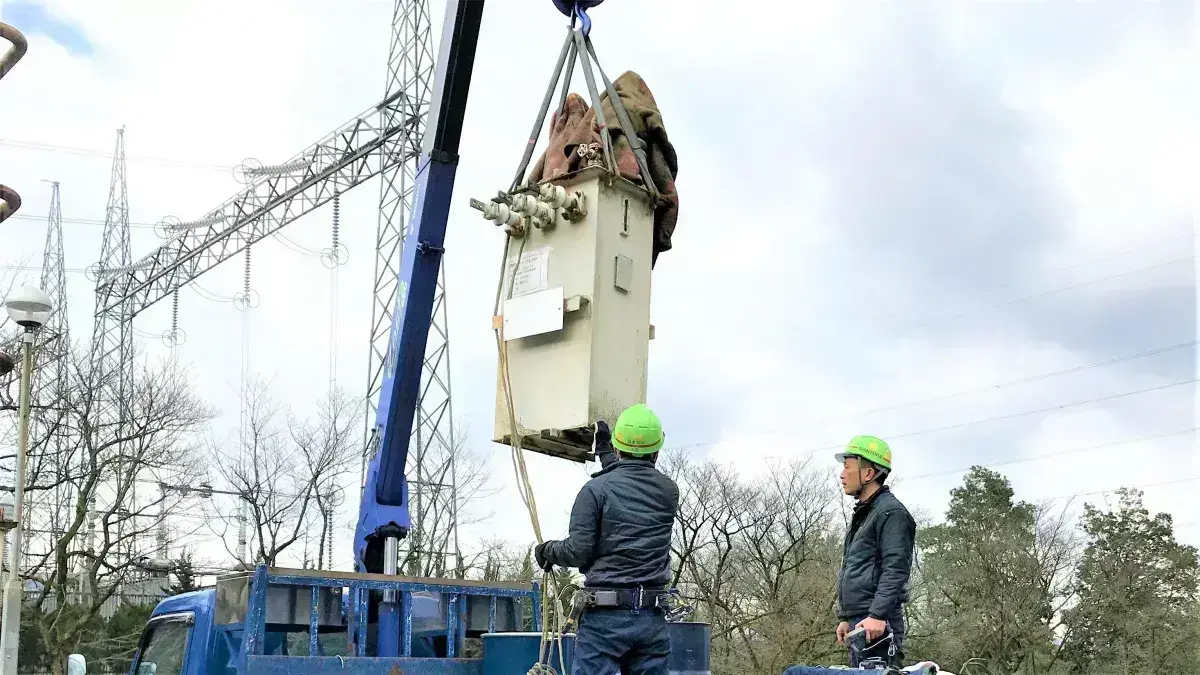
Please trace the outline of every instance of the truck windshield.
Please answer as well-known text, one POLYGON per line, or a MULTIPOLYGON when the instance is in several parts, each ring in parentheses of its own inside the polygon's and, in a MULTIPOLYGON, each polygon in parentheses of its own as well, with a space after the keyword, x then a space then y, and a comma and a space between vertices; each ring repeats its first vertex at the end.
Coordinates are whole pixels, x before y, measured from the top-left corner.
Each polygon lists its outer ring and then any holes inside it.
POLYGON ((191 623, 184 616, 180 618, 154 621, 148 626, 142 649, 138 659, 135 675, 181 675, 191 623))

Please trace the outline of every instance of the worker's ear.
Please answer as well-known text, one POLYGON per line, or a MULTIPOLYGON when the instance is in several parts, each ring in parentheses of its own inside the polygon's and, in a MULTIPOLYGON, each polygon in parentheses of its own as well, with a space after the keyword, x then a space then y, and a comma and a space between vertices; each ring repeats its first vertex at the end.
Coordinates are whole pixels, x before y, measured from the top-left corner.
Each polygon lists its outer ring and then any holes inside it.
POLYGON ((872 462, 860 459, 861 472, 862 476, 862 482, 865 484, 875 481, 879 474, 879 468, 872 462))

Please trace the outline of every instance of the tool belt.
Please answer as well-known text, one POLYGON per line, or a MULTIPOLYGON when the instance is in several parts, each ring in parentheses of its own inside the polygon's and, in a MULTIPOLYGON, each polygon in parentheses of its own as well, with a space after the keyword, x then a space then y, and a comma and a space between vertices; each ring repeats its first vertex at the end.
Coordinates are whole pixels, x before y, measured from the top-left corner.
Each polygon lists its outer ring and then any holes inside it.
POLYGON ((671 594, 666 589, 637 587, 631 589, 583 588, 575 594, 575 611, 608 609, 639 610, 654 610, 669 611, 671 594))

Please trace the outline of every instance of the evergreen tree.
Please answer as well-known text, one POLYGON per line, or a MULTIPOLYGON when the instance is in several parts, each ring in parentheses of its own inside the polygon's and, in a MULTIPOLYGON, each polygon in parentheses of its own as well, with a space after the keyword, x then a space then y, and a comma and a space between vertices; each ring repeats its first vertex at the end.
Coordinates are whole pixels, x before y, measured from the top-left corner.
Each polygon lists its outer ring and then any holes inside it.
POLYGON ((171 562, 170 575, 175 579, 168 589, 169 594, 173 595, 195 591, 200 588, 197 582, 192 554, 190 550, 184 549, 178 558, 171 562))
POLYGON ((1075 672, 1091 675, 1141 675, 1194 672, 1200 662, 1200 611, 1197 600, 1198 570, 1197 549, 1176 542, 1170 514, 1151 514, 1143 505, 1140 491, 1121 490, 1117 508, 1107 512, 1086 504, 1082 526, 1088 542, 1078 569, 1078 603, 1068 614, 1065 650, 1075 672))

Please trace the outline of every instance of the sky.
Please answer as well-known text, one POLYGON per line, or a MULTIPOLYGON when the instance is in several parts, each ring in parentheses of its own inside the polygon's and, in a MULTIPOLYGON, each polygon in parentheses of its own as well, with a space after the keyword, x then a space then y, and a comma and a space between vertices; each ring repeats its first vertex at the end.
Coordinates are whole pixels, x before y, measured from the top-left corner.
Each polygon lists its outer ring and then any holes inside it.
MULTIPOLYGON (((1142 486, 1148 507, 1175 514, 1180 539, 1200 546, 1200 521, 1189 506, 1200 479, 1197 425, 1196 115, 1191 4, 1180 0, 1128 3, 1037 2, 782 3, 765 13, 723 3, 613 0, 592 11, 594 45, 609 74, 635 69, 652 89, 679 157, 680 219, 673 246, 655 267, 648 402, 665 421, 669 445, 757 476, 777 462, 806 458, 835 475, 834 450, 857 433, 873 433, 891 441, 898 497, 936 521, 968 466, 991 464, 1010 478, 1019 498, 1079 509, 1081 502, 1109 503, 1115 487, 1142 486)), ((26 205, 0 228, 0 265, 40 265, 51 179, 61 183, 73 336, 86 343, 91 333, 92 284, 79 271, 97 259, 115 131, 124 124, 135 256, 158 244, 152 225, 167 215, 194 220, 238 191, 232 168, 248 158, 281 163, 382 97, 391 7, 385 0, 7 1, 0 16, 27 32, 30 52, 0 86, 0 178, 20 192, 26 205)), ((190 363, 198 392, 223 410, 217 431, 236 426, 241 365, 273 381, 277 396, 303 415, 325 391, 330 372, 347 391, 364 392, 378 183, 374 180, 342 198, 341 233, 351 256, 334 281, 318 257, 332 235, 330 209, 316 211, 252 250, 251 285, 262 301, 248 314, 231 306, 245 272, 240 257, 205 275, 180 296, 181 357, 190 363)), ((491 0, 485 9, 446 247, 454 415, 472 449, 489 459, 495 494, 471 508, 480 520, 462 536, 531 540, 505 448, 490 445, 497 359, 489 319, 503 239, 467 205, 508 185, 563 37, 564 19, 544 0, 491 0)), ((547 536, 564 536, 572 498, 588 476, 582 466, 533 455, 529 466, 547 536)), ((162 352, 172 306, 164 301, 134 322, 148 350, 162 352)), ((334 559, 349 567, 353 497, 334 559)), ((433 2, 434 34, 441 33, 442 6, 433 2)))

